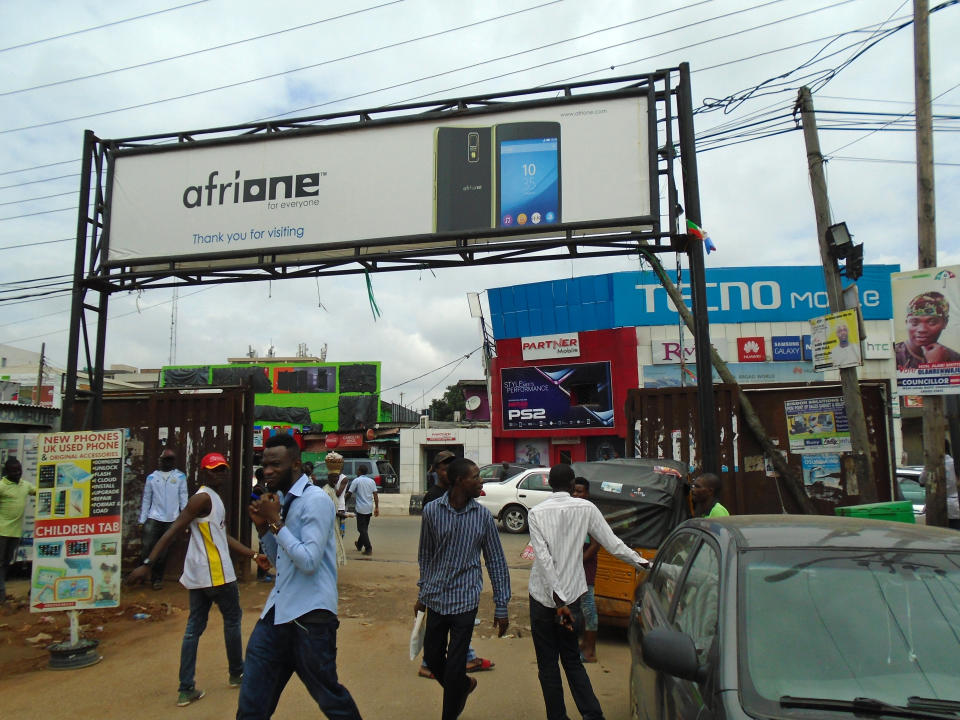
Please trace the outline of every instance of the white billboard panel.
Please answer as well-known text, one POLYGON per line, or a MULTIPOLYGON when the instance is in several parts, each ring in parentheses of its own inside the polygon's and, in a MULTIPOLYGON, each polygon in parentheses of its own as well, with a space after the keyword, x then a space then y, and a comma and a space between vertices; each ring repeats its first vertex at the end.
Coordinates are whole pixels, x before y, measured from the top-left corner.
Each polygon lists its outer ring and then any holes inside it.
POLYGON ((566 227, 632 228, 651 214, 650 149, 648 145, 647 96, 593 97, 560 104, 420 121, 402 122, 243 142, 178 146, 167 151, 117 155, 112 180, 108 264, 125 264, 173 258, 188 262, 221 253, 286 252, 288 248, 342 255, 329 246, 368 246, 411 239, 407 247, 424 245, 434 233, 449 233, 432 241, 450 245, 455 238, 485 236, 495 239, 537 230, 536 235, 557 235, 566 227))

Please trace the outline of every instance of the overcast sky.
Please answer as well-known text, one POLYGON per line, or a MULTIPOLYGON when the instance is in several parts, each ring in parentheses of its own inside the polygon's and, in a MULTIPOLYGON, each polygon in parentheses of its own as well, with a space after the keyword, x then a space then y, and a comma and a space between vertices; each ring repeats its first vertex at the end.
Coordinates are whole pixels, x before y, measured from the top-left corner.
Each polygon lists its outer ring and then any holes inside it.
MULTIPOLYGON (((899 0, 715 0, 678 2, 505 0, 480 2, 437 0, 247 1, 129 0, 123 3, 5 0, 0 6, 0 283, 0 342, 36 351, 45 341, 50 362, 65 368, 70 296, 20 297, 58 288, 73 272, 79 161, 84 128, 104 139, 227 125, 267 118, 370 108, 417 99, 444 98, 515 90, 566 81, 610 78, 691 63, 694 106, 763 88, 696 118, 697 134, 704 142, 715 128, 789 114, 800 84, 815 84, 818 112, 833 218, 846 221, 870 263, 899 263, 905 270, 917 267, 915 140, 909 127, 913 96, 913 26, 887 36, 848 64, 876 29, 889 30, 912 17, 912 3, 899 0)), ((213 363, 274 346, 278 355, 294 355, 302 342, 316 355, 326 343, 330 361, 382 361, 383 399, 418 408, 458 379, 483 377, 478 352, 459 364, 449 364, 481 345, 478 322, 469 315, 466 292, 528 282, 638 268, 636 258, 556 261, 471 269, 376 274, 371 277, 381 317, 374 321, 362 276, 180 289, 175 359, 178 364, 213 363)), ((820 264, 801 130, 797 130, 711 149, 704 143, 698 157, 703 224, 718 246, 707 267, 820 264)), ((960 114, 960 4, 931 15, 932 86, 936 116, 935 152, 939 264, 959 264, 960 114)), ((111 296, 106 362, 158 368, 170 358, 171 290, 111 296)), ((768 129, 793 127, 788 117, 768 129)), ((748 139, 740 129, 729 141, 748 139)))

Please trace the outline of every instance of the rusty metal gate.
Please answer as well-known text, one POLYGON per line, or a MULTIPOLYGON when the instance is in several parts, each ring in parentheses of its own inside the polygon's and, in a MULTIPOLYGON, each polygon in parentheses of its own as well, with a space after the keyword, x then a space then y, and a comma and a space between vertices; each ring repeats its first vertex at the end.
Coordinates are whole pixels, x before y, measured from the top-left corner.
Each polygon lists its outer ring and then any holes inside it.
MULTIPOLYGON (((251 527, 246 511, 246 498, 250 497, 253 451, 254 394, 250 387, 220 387, 197 390, 158 389, 104 392, 101 427, 87 429, 126 428, 131 432, 126 444, 123 497, 123 562, 126 569, 140 563, 141 539, 137 526, 146 475, 156 469, 159 456, 164 446, 173 448, 177 456, 177 467, 185 471, 191 495, 199 486, 199 462, 207 452, 220 452, 227 458, 231 469, 231 480, 221 494, 227 513, 227 520, 231 533, 245 544, 250 545, 251 527)), ((179 539, 171 548, 166 573, 173 577, 181 572, 186 543, 179 539)), ((75 417, 84 417, 88 400, 75 402, 75 417)), ((240 569, 246 571, 246 564, 241 564, 240 569)))
MULTIPOLYGON (((783 486, 785 480, 768 475, 760 445, 749 430, 741 414, 739 396, 742 392, 748 397, 771 438, 786 452, 787 463, 802 475, 802 456, 790 450, 785 401, 842 396, 841 384, 824 382, 804 385, 775 384, 740 387, 733 385, 715 385, 716 420, 719 436, 720 475, 723 482, 721 502, 734 514, 797 513, 800 509, 783 486)), ((672 458, 683 462, 695 472, 701 467, 698 438, 699 424, 696 388, 675 387, 629 390, 626 406, 627 427, 634 429, 633 457, 672 458)), ((877 494, 881 502, 892 498, 892 468, 896 466, 891 451, 890 385, 885 381, 860 381, 877 494)), ((858 504, 860 500, 852 468, 848 471, 846 463, 841 463, 840 475, 805 485, 806 492, 822 514, 833 514, 835 507, 858 504)))

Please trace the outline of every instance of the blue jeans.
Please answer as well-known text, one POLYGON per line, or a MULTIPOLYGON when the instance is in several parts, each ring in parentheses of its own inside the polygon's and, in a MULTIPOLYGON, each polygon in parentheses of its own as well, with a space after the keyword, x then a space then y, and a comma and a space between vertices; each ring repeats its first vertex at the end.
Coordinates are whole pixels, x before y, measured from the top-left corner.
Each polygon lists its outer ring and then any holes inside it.
POLYGON ((584 622, 584 631, 591 631, 596 632, 598 629, 598 615, 595 602, 594 585, 588 585, 588 590, 580 599, 581 606, 584 622))
POLYGON ((224 637, 230 675, 239 676, 243 671, 242 636, 241 625, 242 611, 240 606, 237 582, 232 582, 224 585, 207 588, 189 590, 190 611, 182 642, 179 677, 179 691, 188 691, 194 688, 196 659, 199 639, 206 627, 210 608, 213 603, 217 604, 223 618, 224 637))
POLYGON ((566 629, 556 622, 556 609, 544 606, 530 596, 531 631, 538 667, 538 675, 545 704, 547 720, 567 720, 562 683, 558 662, 562 664, 573 699, 584 720, 603 720, 602 710, 580 658, 578 634, 582 627, 582 617, 579 600, 569 605, 575 620, 573 630, 566 629))
POLYGON ((361 715, 349 691, 338 682, 336 667, 336 633, 340 622, 331 614, 329 622, 304 622, 300 619, 278 625, 274 625, 274 611, 271 607, 265 617, 258 621, 248 642, 243 682, 238 703, 237 720, 267 720, 274 713, 281 694, 292 673, 296 672, 319 707, 330 720, 361 720, 361 715))

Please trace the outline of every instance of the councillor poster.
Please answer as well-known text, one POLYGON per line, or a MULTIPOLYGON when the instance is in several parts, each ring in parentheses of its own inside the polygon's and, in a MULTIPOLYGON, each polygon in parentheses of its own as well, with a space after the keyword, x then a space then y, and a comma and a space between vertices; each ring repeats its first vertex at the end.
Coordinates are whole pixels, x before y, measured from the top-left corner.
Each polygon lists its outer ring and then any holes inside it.
POLYGON ((894 352, 897 368, 897 384, 901 395, 933 395, 960 394, 960 316, 960 264, 891 274, 891 283, 894 308, 894 352))
POLYGON ((120 430, 40 434, 38 440, 37 492, 34 532, 34 558, 31 582, 31 612, 41 612, 119 606, 120 591, 122 479, 124 452, 124 432, 120 430))

